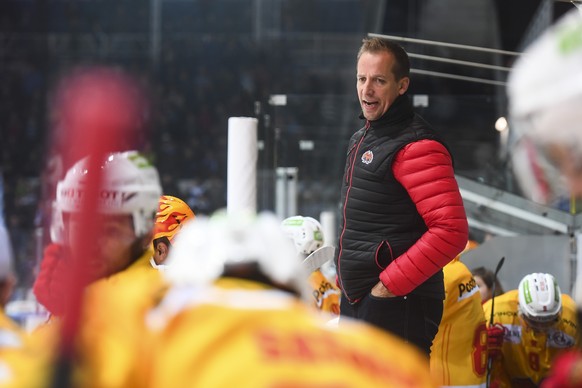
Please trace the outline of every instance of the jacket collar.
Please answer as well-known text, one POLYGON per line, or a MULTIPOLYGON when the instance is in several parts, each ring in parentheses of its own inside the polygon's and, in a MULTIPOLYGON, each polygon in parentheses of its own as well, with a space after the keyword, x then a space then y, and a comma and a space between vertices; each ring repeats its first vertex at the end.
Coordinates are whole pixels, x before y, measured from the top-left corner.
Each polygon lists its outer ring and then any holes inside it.
MULTIPOLYGON (((397 98, 385 113, 379 119, 369 122, 371 128, 390 126, 395 125, 411 118, 414 113, 412 103, 407 93, 397 97, 397 98)), ((362 119, 365 119, 362 112, 359 117, 362 119)))

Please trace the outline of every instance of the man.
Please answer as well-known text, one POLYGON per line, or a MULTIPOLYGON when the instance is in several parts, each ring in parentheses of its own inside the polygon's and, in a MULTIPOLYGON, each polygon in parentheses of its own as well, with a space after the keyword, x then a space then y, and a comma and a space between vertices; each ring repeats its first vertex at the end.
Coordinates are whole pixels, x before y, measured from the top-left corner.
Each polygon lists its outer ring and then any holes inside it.
MULTIPOLYGON (((582 101, 582 89, 581 82, 582 46, 580 38, 582 29, 582 19, 579 10, 572 10, 528 47, 515 65, 508 80, 508 90, 511 125, 525 136, 516 145, 527 145, 524 159, 521 163, 514 158, 514 166, 529 166, 524 169, 516 168, 516 173, 525 192, 533 192, 542 193, 547 198, 557 191, 552 185, 556 180, 543 173, 545 166, 554 166, 565 178, 570 194, 578 198, 582 193, 582 117, 580 108, 582 101)), ((558 358, 555 363, 552 374, 544 383, 547 387, 567 387, 582 386, 582 351, 576 349, 558 358)), ((582 302, 582 279, 577 279, 578 288, 575 297, 579 307, 582 302)), ((578 307, 578 316, 582 318, 582 309, 578 307)))
POLYGON ((431 374, 439 386, 456 387, 485 387, 487 358, 487 343, 486 322, 478 286, 470 271, 461 260, 462 253, 443 268, 446 298, 445 296, 443 317, 440 323, 438 332, 433 343, 430 360, 431 374))
POLYGON ((428 355, 442 315, 444 292, 442 267, 463 250, 468 239, 468 226, 462 200, 454 174, 451 155, 440 138, 420 116, 414 112, 407 92, 410 81, 408 54, 396 43, 376 38, 365 38, 358 54, 357 71, 357 90, 365 124, 350 140, 341 192, 342 207, 335 262, 338 272, 338 284, 342 291, 340 325, 343 317, 352 317, 365 320, 393 333, 416 345, 428 355))
POLYGON ((578 327, 575 303, 567 294, 562 294, 554 276, 546 273, 533 273, 525 276, 520 282, 517 290, 510 291, 489 301, 483 305, 485 316, 490 316, 493 302, 494 306, 493 324, 488 327, 490 345, 492 336, 500 335, 499 348, 490 348, 489 353, 493 360, 491 375, 491 385, 496 387, 537 386, 547 376, 553 362, 557 355, 576 345, 578 327), (501 331, 495 329, 501 327, 501 331))
MULTIPOLYGON (((311 217, 304 217, 299 215, 287 218, 282 222, 281 226, 283 230, 292 240, 302 261, 311 254, 324 246, 324 238, 321 225, 317 220, 311 217)), ((320 267, 311 272, 308 280, 312 290, 313 301, 316 308, 322 311, 338 315, 340 309, 339 304, 340 292, 338 288, 325 276, 320 267)), ((333 259, 330 254, 329 260, 333 259)))
POLYGON ((164 263, 169 253, 172 242, 176 235, 182 228, 186 222, 193 220, 195 216, 190 207, 182 200, 176 197, 167 195, 162 195, 159 200, 159 205, 155 220, 153 242, 154 254, 150 262, 153 267, 161 270, 165 269, 164 263))

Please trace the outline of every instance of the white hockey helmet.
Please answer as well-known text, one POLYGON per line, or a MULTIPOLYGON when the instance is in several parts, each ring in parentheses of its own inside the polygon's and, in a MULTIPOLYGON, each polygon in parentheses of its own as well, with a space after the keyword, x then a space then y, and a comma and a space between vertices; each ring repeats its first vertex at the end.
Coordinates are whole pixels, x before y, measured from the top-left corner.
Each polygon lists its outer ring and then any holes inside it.
MULTIPOLYGON (((115 215, 127 214, 132 216, 135 234, 140 239, 152 230, 159 199, 162 193, 161 185, 157 171, 146 158, 136 151, 127 151, 108 154, 100 167, 102 171, 102 181, 99 198, 98 212, 102 214, 115 215)), ((87 178, 92 174, 88 169, 88 159, 84 158, 76 163, 66 174, 64 179, 57 184, 56 198, 53 205, 53 220, 51 224, 51 237, 54 242, 65 243, 64 226, 64 214, 79 212, 83 201, 87 178)))
MULTIPOLYGON (((559 158, 582 170, 582 96, 582 16, 579 10, 572 10, 544 33, 528 47, 516 62, 508 78, 508 90, 510 114, 510 123, 517 150, 512 152, 514 165, 518 179, 525 193, 533 193, 532 198, 538 202, 550 204, 557 197, 568 196, 566 183, 559 178, 555 165, 560 163, 556 159, 555 148, 553 156, 549 151, 557 145, 567 152, 559 158)), ((568 179, 571 190, 573 181, 568 179)))
POLYGON ((291 238, 296 248, 298 253, 308 255, 323 246, 324 242, 321 224, 315 219, 311 217, 305 217, 297 215, 287 218, 281 223, 281 227, 287 236, 291 238))
POLYGON ((518 296, 519 312, 529 325, 537 329, 545 329, 553 325, 558 320, 562 306, 561 293, 560 288, 555 279, 551 274, 543 273, 533 273, 525 276, 520 282, 518 288, 518 296))
POLYGON ((257 215, 248 213, 233 213, 217 212, 211 218, 199 216, 185 225, 177 235, 167 260, 167 270, 163 273, 173 284, 190 285, 200 285, 209 284, 222 275, 225 269, 230 265, 253 263, 257 264, 262 273, 275 283, 286 286, 302 295, 306 295, 306 280, 308 276, 291 242, 280 228, 280 221, 273 214, 264 212, 257 215))

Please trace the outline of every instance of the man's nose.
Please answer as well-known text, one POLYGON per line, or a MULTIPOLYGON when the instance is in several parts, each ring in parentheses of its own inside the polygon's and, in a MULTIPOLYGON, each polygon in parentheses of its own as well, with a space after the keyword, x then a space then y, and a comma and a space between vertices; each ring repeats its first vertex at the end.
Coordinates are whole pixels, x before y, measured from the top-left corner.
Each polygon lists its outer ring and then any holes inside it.
POLYGON ((363 83, 362 88, 363 92, 365 95, 369 95, 373 94, 373 90, 371 82, 367 81, 363 83))

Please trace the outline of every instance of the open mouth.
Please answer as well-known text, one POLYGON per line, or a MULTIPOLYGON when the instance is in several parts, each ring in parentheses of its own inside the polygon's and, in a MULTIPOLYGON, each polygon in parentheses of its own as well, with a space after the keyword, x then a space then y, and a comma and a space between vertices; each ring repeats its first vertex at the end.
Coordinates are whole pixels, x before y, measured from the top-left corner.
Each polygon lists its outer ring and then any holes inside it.
POLYGON ((363 99, 363 104, 366 106, 370 107, 375 105, 378 103, 376 102, 371 102, 364 100, 363 99))

